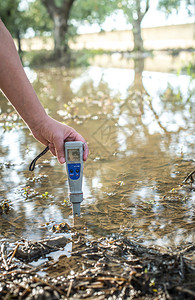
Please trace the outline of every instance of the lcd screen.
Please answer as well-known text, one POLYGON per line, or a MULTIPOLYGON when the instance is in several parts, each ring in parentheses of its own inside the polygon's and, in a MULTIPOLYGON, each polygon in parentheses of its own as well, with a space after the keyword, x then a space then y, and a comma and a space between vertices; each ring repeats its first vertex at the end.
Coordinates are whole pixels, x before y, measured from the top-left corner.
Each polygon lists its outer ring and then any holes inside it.
POLYGON ((80 161, 80 153, 79 149, 68 149, 68 161, 80 161))

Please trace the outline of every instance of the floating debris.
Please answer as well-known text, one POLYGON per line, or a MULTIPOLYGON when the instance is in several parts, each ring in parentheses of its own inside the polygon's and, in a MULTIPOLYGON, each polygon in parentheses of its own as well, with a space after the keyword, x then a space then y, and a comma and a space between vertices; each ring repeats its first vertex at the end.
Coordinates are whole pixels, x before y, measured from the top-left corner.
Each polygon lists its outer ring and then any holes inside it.
POLYGON ((59 237, 52 238, 34 242, 25 240, 19 242, 19 246, 15 254, 15 257, 21 260, 28 261, 32 261, 36 259, 41 257, 45 258, 45 255, 51 252, 56 251, 63 249, 68 242, 67 238, 63 236, 59 236, 59 237))
POLYGON ((193 172, 189 172, 191 173, 187 175, 183 182, 184 183, 188 182, 189 180, 191 184, 192 183, 194 182, 193 174, 195 177, 195 170, 191 171, 193 172))
POLYGON ((54 224, 52 227, 52 231, 56 233, 59 233, 66 232, 70 231, 71 228, 70 227, 67 223, 64 222, 59 224, 54 224))
MULTIPOLYGON (((1 250, 0 287, 2 299, 100 299, 154 299, 186 299, 191 300, 195 298, 195 263, 188 258, 188 255, 194 251, 195 245, 191 244, 172 250, 159 247, 145 247, 126 238, 116 240, 103 238, 98 240, 89 241, 83 236, 75 236, 72 242, 73 246, 70 258, 65 255, 61 256, 57 262, 49 261, 46 267, 42 267, 41 271, 48 274, 42 277, 38 274, 40 267, 35 268, 17 259, 20 247, 19 242, 16 246, 11 255, 6 253, 5 243, 1 243, 1 250)), ((26 246, 23 245, 23 249, 26 254, 31 247, 32 242, 28 242, 26 246)), ((61 237, 55 239, 55 245, 60 243, 64 244, 65 240, 61 237)), ((46 241, 34 242, 34 246, 45 245, 46 241)), ((52 240, 51 252, 56 250, 52 240)))
POLYGON ((6 215, 10 210, 11 209, 10 206, 9 201, 8 200, 4 200, 0 202, 0 215, 5 213, 6 215))

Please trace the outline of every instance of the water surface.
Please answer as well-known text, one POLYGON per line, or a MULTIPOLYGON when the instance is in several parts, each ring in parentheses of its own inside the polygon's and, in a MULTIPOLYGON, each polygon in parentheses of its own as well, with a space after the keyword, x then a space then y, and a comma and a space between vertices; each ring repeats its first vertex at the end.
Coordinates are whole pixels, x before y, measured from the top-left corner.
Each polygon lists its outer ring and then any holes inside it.
MULTIPOLYGON (((147 70, 142 61, 138 60, 134 69, 94 66, 83 69, 70 70, 53 68, 33 70, 25 69, 43 105, 51 116, 75 128, 85 137, 89 144, 90 154, 84 168, 84 177, 83 184, 84 200, 81 207, 82 216, 77 222, 86 229, 86 233, 89 238, 95 238, 103 236, 127 236, 147 245, 175 246, 184 243, 195 242, 194 228, 195 222, 195 196, 191 185, 180 186, 186 175, 194 169, 194 117, 195 113, 194 82, 191 77, 185 74, 178 75, 167 70, 162 72, 147 70)), ((1 181, 0 200, 9 202, 11 208, 9 213, 0 215, 0 239, 16 241, 22 237, 35 240, 53 235, 52 224, 64 222, 74 225, 70 203, 68 201, 68 187, 65 167, 58 164, 57 160, 48 153, 40 161, 32 174, 27 170, 31 160, 45 148, 35 140, 4 97, 0 95, 1 106, 0 125, 0 175, 1 181)))

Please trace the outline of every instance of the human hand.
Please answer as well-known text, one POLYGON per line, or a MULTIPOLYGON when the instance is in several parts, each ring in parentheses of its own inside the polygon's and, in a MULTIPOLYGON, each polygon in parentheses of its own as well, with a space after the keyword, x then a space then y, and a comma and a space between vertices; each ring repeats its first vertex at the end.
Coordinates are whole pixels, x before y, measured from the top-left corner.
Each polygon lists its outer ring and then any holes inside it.
POLYGON ((87 144, 84 138, 75 130, 71 127, 67 125, 61 123, 50 117, 46 115, 46 118, 45 118, 39 122, 35 128, 30 128, 32 133, 35 138, 43 144, 50 147, 49 148, 49 149, 54 156, 57 156, 58 160, 62 165, 65 161, 64 142, 73 141, 80 141, 84 143, 84 149, 83 158, 85 162, 87 160, 88 152, 89 152, 87 144))
POLYGON ((83 137, 72 128, 57 121, 51 118, 47 115, 36 94, 36 93, 26 75, 18 55, 13 39, 1 20, 0 21, 0 60, 1 64, 0 81, 0 88, 9 100, 24 121, 29 127, 32 133, 36 139, 45 145, 48 146, 53 155, 57 156, 60 163, 65 163, 64 142, 67 141, 82 141, 84 144, 84 152, 83 159, 86 160, 88 155, 88 147, 83 137))

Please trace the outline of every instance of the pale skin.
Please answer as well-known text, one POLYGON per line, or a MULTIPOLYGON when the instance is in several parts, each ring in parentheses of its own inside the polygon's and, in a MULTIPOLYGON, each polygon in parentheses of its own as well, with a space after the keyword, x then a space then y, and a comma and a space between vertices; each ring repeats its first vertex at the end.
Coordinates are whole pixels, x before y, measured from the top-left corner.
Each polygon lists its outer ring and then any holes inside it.
POLYGON ((27 125, 35 138, 40 142, 46 146, 49 146, 51 153, 57 157, 60 163, 65 163, 64 142, 69 141, 80 141, 84 142, 84 152, 83 159, 86 160, 88 155, 88 147, 84 138, 75 130, 71 127, 63 124, 48 116, 46 113, 25 73, 15 46, 13 39, 1 20, 0 21, 0 88, 27 125))

